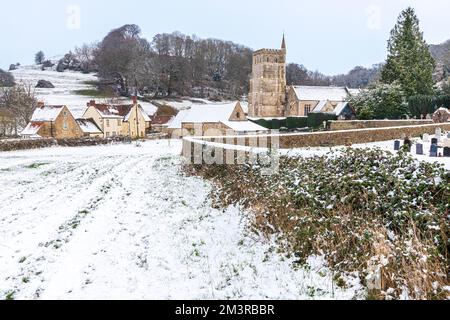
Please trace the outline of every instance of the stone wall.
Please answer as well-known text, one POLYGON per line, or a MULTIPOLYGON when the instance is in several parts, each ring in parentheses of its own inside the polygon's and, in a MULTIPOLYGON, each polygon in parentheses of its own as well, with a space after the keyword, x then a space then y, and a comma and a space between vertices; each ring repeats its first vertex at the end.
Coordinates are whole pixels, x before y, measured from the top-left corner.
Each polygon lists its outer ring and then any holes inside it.
POLYGON ((204 141, 223 143, 230 145, 249 146, 258 146, 262 148, 266 147, 270 148, 272 144, 275 140, 281 149, 286 149, 312 147, 329 147, 385 141, 399 139, 406 136, 413 137, 418 137, 426 133, 430 134, 434 134, 437 128, 441 128, 444 131, 450 131, 450 123, 444 124, 435 124, 416 126, 395 127, 383 128, 375 128, 355 130, 333 131, 309 133, 277 135, 260 135, 232 137, 208 137, 198 138, 197 141, 190 139, 184 139, 183 146, 183 155, 187 156, 191 154, 196 144, 200 144, 204 141))
POLYGON ((352 121, 329 121, 328 124, 329 130, 333 131, 346 130, 364 129, 369 128, 381 128, 402 126, 425 125, 434 123, 433 120, 366 120, 368 121, 362 120, 356 120, 352 121))

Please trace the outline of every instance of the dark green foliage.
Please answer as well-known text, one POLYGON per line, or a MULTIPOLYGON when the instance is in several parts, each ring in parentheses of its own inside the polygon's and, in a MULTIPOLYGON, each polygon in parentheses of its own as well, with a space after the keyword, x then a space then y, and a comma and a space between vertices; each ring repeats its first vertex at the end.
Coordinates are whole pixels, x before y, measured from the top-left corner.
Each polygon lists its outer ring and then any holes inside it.
POLYGON ((308 118, 306 117, 288 117, 286 121, 286 127, 289 129, 295 129, 304 128, 308 127, 308 118))
POLYGON ((420 29, 419 21, 413 8, 408 8, 401 13, 395 27, 391 32, 391 36, 388 43, 388 48, 389 54, 385 65, 381 73, 381 82, 387 84, 399 83, 407 97, 420 94, 433 94, 433 74, 435 62, 431 55, 428 45, 424 39, 423 34, 420 29))
POLYGON ((443 107, 450 108, 450 95, 440 96, 418 95, 410 98, 409 101, 409 108, 410 114, 414 117, 419 118, 423 117, 424 118, 428 115, 434 113, 438 108, 443 107))
POLYGON ((335 120, 337 120, 337 116, 332 114, 322 113, 310 113, 307 119, 307 123, 309 128, 318 128, 322 126, 324 122, 335 120))
POLYGON ((400 85, 396 84, 389 85, 383 84, 378 84, 369 90, 363 91, 358 95, 349 97, 349 102, 356 111, 358 120, 387 119, 405 119, 409 112, 407 103, 406 102, 405 94, 400 85))

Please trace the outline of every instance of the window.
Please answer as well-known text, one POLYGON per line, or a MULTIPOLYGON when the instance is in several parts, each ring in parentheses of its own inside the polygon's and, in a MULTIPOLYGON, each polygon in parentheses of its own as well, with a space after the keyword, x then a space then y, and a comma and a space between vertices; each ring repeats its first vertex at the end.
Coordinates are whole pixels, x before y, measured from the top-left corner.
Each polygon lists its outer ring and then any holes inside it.
POLYGON ((107 139, 109 136, 110 138, 110 133, 108 131, 106 134, 107 139))
POLYGON ((311 111, 311 105, 309 104, 307 105, 305 105, 304 110, 304 115, 307 116, 308 116, 311 111))
POLYGON ((106 120, 106 126, 109 127, 110 127, 110 120, 106 120))
POLYGON ((117 125, 120 126, 121 126, 121 121, 119 118, 117 121, 117 125))
POLYGON ((237 111, 236 116, 239 120, 241 115, 240 113, 241 112, 238 112, 237 111))
POLYGON ((63 125, 63 130, 68 130, 68 124, 66 120, 64 120, 63 125))

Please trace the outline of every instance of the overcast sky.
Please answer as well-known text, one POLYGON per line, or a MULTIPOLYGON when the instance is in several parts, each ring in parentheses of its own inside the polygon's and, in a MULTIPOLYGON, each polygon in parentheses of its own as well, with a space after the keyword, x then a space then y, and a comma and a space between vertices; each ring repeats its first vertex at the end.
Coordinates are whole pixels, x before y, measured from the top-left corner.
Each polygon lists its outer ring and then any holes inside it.
POLYGON ((286 34, 288 50, 288 61, 303 64, 311 70, 318 70, 326 74, 345 73, 357 65, 368 66, 383 61, 386 55, 386 42, 401 10, 411 5, 416 9, 427 41, 432 44, 440 43, 450 38, 449 0, 275 0, 271 1, 263 0, 120 0, 42 0, 38 1, 20 0, 3 0, 0 4, 0 67, 6 68, 9 64, 17 62, 24 64, 32 63, 34 53, 42 49, 48 56, 62 55, 77 45, 102 39, 105 34, 112 29, 128 23, 138 24, 142 28, 144 36, 150 40, 156 33, 179 31, 186 34, 194 34, 202 38, 212 37, 244 44, 254 49, 280 47, 283 30, 286 34))

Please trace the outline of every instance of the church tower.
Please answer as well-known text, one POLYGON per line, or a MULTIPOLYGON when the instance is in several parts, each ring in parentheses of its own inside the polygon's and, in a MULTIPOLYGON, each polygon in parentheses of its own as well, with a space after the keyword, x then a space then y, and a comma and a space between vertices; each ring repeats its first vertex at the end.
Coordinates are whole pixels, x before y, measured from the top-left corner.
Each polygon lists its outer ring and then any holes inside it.
POLYGON ((254 52, 253 57, 252 77, 250 81, 249 106, 249 117, 253 118, 276 117, 285 117, 286 91, 286 44, 284 34, 283 36, 281 49, 262 49, 254 52))

